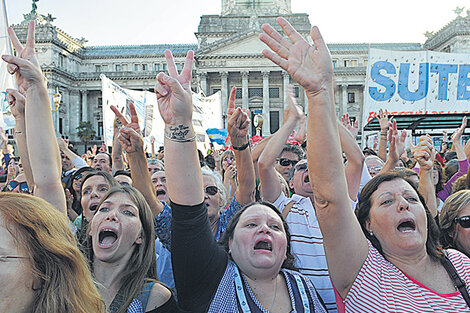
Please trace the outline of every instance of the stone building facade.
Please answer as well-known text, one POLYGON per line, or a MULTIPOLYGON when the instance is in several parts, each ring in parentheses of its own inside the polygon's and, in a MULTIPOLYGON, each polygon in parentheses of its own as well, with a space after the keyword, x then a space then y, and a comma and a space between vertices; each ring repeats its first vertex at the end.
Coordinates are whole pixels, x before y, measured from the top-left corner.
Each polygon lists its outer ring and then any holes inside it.
MULTIPOLYGON (((123 87, 138 90, 153 90, 158 72, 167 70, 163 50, 168 49, 173 51, 178 69, 182 68, 187 50, 195 50, 195 64, 193 72, 193 89, 209 95, 220 90, 225 121, 226 105, 230 88, 235 85, 238 89, 236 99, 237 105, 262 114, 264 121, 262 135, 268 135, 277 130, 282 122, 283 110, 287 95, 287 84, 294 83, 288 74, 262 56, 261 51, 266 47, 259 40, 260 26, 266 22, 281 30, 275 21, 276 17, 282 15, 308 40, 311 26, 307 13, 291 13, 291 0, 222 0, 222 11, 220 15, 203 15, 196 33, 197 43, 189 44, 174 44, 94 46, 87 46, 84 39, 73 38, 53 24, 54 17, 37 14, 35 9, 24 15, 24 21, 13 26, 21 41, 25 41, 28 22, 33 19, 37 22, 36 38, 39 61, 47 79, 50 96, 58 90, 62 95, 62 101, 58 112, 53 113, 57 135, 68 136, 72 142, 79 142, 76 129, 80 121, 92 121, 98 143, 101 139, 103 126, 102 121, 102 106, 100 74, 103 73, 123 87)), ((470 9, 464 17, 460 8, 455 19, 435 33, 425 33, 428 38, 425 43, 328 43, 332 56, 337 87, 335 98, 338 116, 347 113, 354 119, 361 119, 369 48, 416 51, 425 49, 448 52, 470 52, 470 9)), ((295 92, 298 102, 307 110, 308 104, 303 90, 297 86, 295 92)))

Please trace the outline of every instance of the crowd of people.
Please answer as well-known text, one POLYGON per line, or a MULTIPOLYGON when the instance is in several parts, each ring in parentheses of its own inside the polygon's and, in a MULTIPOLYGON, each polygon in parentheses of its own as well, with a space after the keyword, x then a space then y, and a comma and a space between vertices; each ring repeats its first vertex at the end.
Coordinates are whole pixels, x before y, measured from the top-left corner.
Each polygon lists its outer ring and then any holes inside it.
POLYGON ((277 18, 286 37, 269 25, 263 25, 260 40, 270 48, 263 50, 263 55, 288 73, 305 91, 309 103, 308 112, 302 112, 290 87, 282 125, 275 133, 254 144, 249 140, 250 112, 235 105, 236 87, 232 87, 227 108, 227 128, 231 143, 229 147, 202 152, 197 149, 192 120, 191 76, 194 54, 189 50, 183 69, 178 73, 171 51, 165 51, 168 73, 158 73, 155 89, 160 113, 165 125, 164 145, 155 154, 154 139, 150 157, 144 151, 144 142, 134 104, 129 103, 130 121, 115 106, 114 138, 111 152, 95 146, 81 156, 67 140, 55 137, 47 89, 35 51, 34 22, 30 22, 26 44, 22 45, 10 27, 9 32, 17 56, 2 56, 10 73, 16 75, 18 90, 9 89, 7 99, 16 122, 14 150, 4 133, 0 132, 3 168, 0 204, 0 312, 104 313, 171 312, 470 312, 470 181, 469 168, 470 142, 463 143, 462 138, 467 122, 466 117, 448 140, 445 133, 441 150, 437 152, 429 135, 421 136, 417 144, 405 149, 406 131, 398 132, 396 120, 382 109, 377 115, 381 129, 377 146, 362 149, 357 143, 358 126, 346 115, 338 120, 335 108, 333 67, 328 49, 317 27, 311 29, 312 45, 283 18, 277 18))

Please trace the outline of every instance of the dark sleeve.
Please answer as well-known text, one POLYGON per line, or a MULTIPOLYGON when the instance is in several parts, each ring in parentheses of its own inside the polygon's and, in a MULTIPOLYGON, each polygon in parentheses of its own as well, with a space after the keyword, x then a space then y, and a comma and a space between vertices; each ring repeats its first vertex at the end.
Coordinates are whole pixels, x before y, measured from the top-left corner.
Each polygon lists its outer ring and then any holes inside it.
POLYGON ((146 311, 146 313, 177 313, 182 311, 179 311, 174 297, 173 294, 171 296, 166 303, 161 306, 150 311, 146 311))
POLYGON ((228 260, 227 254, 216 242, 213 236, 210 225, 206 207, 203 203, 193 206, 182 206, 171 203, 172 212, 171 235, 171 249, 173 270, 178 299, 179 308, 184 311, 193 312, 206 312, 213 296, 218 287, 226 268, 228 260))

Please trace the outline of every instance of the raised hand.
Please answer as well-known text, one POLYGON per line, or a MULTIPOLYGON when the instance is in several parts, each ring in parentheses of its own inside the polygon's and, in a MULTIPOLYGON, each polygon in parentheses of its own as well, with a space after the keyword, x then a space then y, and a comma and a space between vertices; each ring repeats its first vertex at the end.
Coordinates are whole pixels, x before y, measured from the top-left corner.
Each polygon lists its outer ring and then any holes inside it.
POLYGON ((354 138, 356 138, 359 130, 358 125, 358 120, 356 119, 354 123, 352 123, 349 117, 349 114, 347 113, 345 114, 343 114, 342 119, 341 118, 342 123, 345 127, 347 129, 350 131, 354 138))
POLYGON ((293 86, 289 83, 287 90, 288 99, 288 103, 284 110, 283 120, 283 124, 287 122, 287 121, 296 122, 300 120, 304 115, 302 109, 302 107, 298 105, 296 100, 293 86))
POLYGON ((460 144, 460 140, 463 133, 467 125, 467 117, 464 117, 461 125, 452 135, 451 139, 454 145, 456 144, 460 144))
POLYGON ((262 29, 265 33, 260 34, 260 40, 264 42, 272 51, 264 49, 262 52, 264 56, 288 72, 305 90, 310 96, 314 96, 325 90, 330 91, 333 85, 333 69, 330 54, 326 45, 317 27, 312 28, 310 33, 314 46, 310 45, 292 26, 286 19, 279 17, 277 21, 290 40, 287 40, 272 27, 267 24, 262 24, 262 29))
POLYGON ((133 102, 129 103, 129 108, 131 116, 131 121, 129 122, 124 116, 116 107, 112 105, 110 106, 111 110, 115 113, 116 118, 122 126, 130 128, 134 130, 138 133, 140 133, 140 129, 138 115, 135 108, 134 104, 132 103, 133 102))
POLYGON ((430 171, 432 170, 435 156, 435 151, 431 137, 428 135, 420 137, 419 142, 414 148, 414 156, 417 160, 420 166, 423 170, 430 171))
POLYGON ((161 72, 157 76, 157 82, 154 89, 156 94, 160 113, 166 125, 177 126, 183 125, 187 126, 192 123, 192 113, 193 109, 192 102, 191 90, 190 86, 191 82, 192 69, 194 54, 192 50, 188 51, 185 64, 180 74, 178 74, 172 53, 166 49, 165 54, 169 76, 161 72))
POLYGON ((116 117, 124 127, 121 128, 119 134, 118 139, 122 147, 126 152, 126 153, 143 152, 144 142, 141 134, 140 133, 139 121, 137 113, 135 107, 133 103, 129 103, 129 107, 131 115, 131 121, 129 122, 119 111, 115 106, 111 106, 111 110, 115 113, 116 117))
POLYGON ((390 144, 389 149, 389 158, 390 158, 395 161, 398 161, 400 156, 404 153, 405 149, 406 131, 404 130, 403 129, 400 135, 397 128, 397 124, 395 119, 392 119, 389 124, 390 128, 390 131, 388 135, 388 139, 390 144))
POLYGON ((376 116, 379 122, 380 127, 382 132, 386 132, 389 128, 389 118, 388 120, 389 113, 387 110, 383 111, 382 109, 379 109, 379 111, 377 115, 376 116))
POLYGON ((18 39, 13 29, 9 26, 8 31, 10 38, 17 53, 17 57, 6 55, 2 56, 3 60, 9 63, 7 67, 9 72, 12 74, 16 74, 17 83, 19 92, 25 95, 28 89, 35 84, 40 84, 44 85, 44 80, 35 51, 35 22, 31 21, 29 25, 26 45, 23 48, 23 46, 18 39))
POLYGON ((63 151, 67 149, 68 149, 68 145, 66 141, 63 138, 59 137, 58 136, 57 141, 58 144, 60 151, 64 152, 63 151))
POLYGON ((236 86, 231 89, 230 97, 229 97, 227 113, 228 121, 227 126, 231 141, 233 146, 239 147, 247 143, 249 137, 247 137, 251 122, 249 115, 250 114, 248 109, 236 108, 235 109, 236 86))
POLYGON ((7 102, 9 103, 11 112, 15 119, 23 118, 24 120, 25 108, 25 97, 15 89, 8 89, 6 90, 7 94, 7 102))

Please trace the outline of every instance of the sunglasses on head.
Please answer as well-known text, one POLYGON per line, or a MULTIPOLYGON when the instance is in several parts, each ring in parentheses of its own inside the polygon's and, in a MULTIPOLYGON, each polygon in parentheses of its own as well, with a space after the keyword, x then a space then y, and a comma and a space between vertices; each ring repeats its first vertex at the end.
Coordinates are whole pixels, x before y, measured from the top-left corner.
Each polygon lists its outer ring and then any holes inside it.
POLYGON ((296 160, 291 160, 287 158, 279 158, 278 160, 280 165, 283 166, 287 166, 291 165, 294 166, 299 162, 296 160))
POLYGON ((218 187, 214 186, 207 186, 206 188, 205 186, 205 191, 207 194, 212 196, 217 194, 218 192, 218 187))
POLYGON ((375 170, 377 172, 381 171, 383 167, 384 166, 370 166, 372 167, 367 166, 367 167, 369 171, 371 170, 375 170))
POLYGON ((301 164, 295 167, 295 171, 303 171, 307 169, 308 168, 308 164, 306 163, 302 163, 304 164, 301 164))
POLYGON ((454 222, 459 224, 461 227, 466 228, 470 228, 470 216, 462 216, 454 219, 454 222))
POLYGON ((84 175, 81 173, 77 175, 76 175, 74 179, 76 180, 80 180, 84 175))
POLYGON ((18 185, 20 186, 19 188, 21 192, 29 192, 29 188, 27 184, 27 182, 20 182, 22 183, 15 181, 10 181, 9 186, 10 191, 14 190, 18 185))

